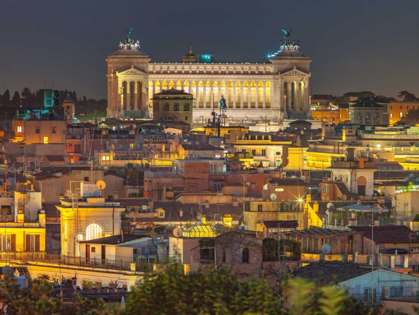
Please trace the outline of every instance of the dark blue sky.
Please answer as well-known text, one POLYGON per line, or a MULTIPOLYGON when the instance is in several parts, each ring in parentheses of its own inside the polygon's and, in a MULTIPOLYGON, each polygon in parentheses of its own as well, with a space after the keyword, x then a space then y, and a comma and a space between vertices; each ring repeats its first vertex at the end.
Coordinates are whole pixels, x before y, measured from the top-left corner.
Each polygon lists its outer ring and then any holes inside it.
POLYGON ((7 88, 13 91, 27 86, 33 89, 43 88, 46 80, 47 86, 61 89, 76 90, 79 96, 106 98, 106 56, 116 50, 118 42, 124 38, 124 28, 134 27, 132 38, 141 40, 141 50, 150 55, 153 61, 179 61, 188 48, 188 36, 196 53, 213 53, 219 60, 238 62, 251 61, 262 62, 268 51, 276 51, 283 36, 281 28, 293 30, 293 39, 301 39, 302 51, 313 59, 311 84, 313 93, 342 94, 349 91, 370 90, 378 94, 394 96, 401 90, 407 90, 419 96, 419 0, 237 0, 134 0, 130 1, 118 0, 0 0, 0 92, 7 88))

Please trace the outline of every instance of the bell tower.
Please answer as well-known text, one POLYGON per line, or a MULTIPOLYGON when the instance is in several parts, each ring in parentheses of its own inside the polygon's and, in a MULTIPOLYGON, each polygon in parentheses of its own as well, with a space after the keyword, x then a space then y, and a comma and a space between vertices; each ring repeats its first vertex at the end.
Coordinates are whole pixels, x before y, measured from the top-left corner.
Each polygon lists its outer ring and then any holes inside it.
POLYGON ((148 77, 148 68, 150 60, 149 56, 143 53, 139 50, 141 42, 131 39, 132 28, 126 32, 126 37, 124 41, 119 43, 119 50, 109 56, 106 60, 108 67, 107 75, 108 83, 108 96, 107 117, 113 117, 117 118, 121 117, 132 118, 145 118, 149 116, 148 77))

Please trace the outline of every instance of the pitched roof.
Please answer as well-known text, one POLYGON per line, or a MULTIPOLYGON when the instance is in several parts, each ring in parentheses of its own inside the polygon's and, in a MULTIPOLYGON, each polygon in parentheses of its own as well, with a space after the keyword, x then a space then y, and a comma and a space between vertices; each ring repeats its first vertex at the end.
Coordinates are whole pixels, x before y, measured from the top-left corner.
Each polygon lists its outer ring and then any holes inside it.
POLYGON ((375 227, 367 226, 349 226, 350 229, 357 232, 362 232, 365 238, 372 240, 376 243, 412 243, 419 242, 418 235, 407 227, 402 225, 384 225, 382 226, 373 226, 375 227))
POLYGON ((294 270, 293 275, 297 277, 300 277, 311 280, 317 280, 322 279, 325 283, 329 283, 333 281, 342 282, 371 272, 371 268, 366 268, 362 267, 358 264, 350 262, 332 261, 319 261, 317 262, 313 262, 306 266, 294 270))

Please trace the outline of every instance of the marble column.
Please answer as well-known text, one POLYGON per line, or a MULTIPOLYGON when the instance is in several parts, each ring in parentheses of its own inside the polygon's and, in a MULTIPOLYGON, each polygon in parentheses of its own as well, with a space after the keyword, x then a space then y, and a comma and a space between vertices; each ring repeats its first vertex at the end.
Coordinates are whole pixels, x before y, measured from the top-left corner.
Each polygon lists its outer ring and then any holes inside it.
POLYGON ((259 108, 259 89, 258 82, 256 82, 256 88, 255 92, 256 90, 255 99, 255 108, 259 108))
POLYGON ((290 110, 292 109, 292 104, 291 95, 292 97, 291 88, 291 84, 293 83, 289 82, 286 82, 287 86, 287 109, 290 110))
POLYGON ((122 81, 118 79, 118 89, 117 93, 118 97, 117 98, 117 104, 118 108, 117 109, 117 113, 121 112, 121 108, 123 107, 123 93, 121 93, 121 88, 123 87, 123 83, 122 81))
POLYGON ((217 103, 217 107, 219 107, 219 102, 221 98, 221 81, 218 81, 218 92, 217 103))
POLYGON ((203 108, 206 108, 206 95, 207 85, 206 83, 208 82, 204 81, 203 84, 203 108))
POLYGON ((266 108, 266 86, 267 82, 265 82, 267 81, 263 82, 263 108, 266 108))
POLYGON ((233 108, 234 108, 238 107, 236 105, 236 86, 237 82, 235 81, 233 81, 233 108))
POLYGON ((248 81, 248 107, 246 108, 251 108, 251 81, 248 81))
POLYGON ((181 89, 184 90, 184 82, 182 79, 181 84, 181 89))
POLYGON ((299 111, 302 109, 300 109, 299 98, 299 82, 294 81, 294 106, 298 112, 299 111))
POLYGON ((309 84, 307 80, 304 85, 304 102, 305 112, 308 113, 311 111, 311 107, 309 93, 309 84))
POLYGON ((188 93, 191 93, 191 81, 188 81, 188 93))
POLYGON ((228 81, 225 81, 225 90, 224 97, 226 101, 227 106, 229 106, 228 91, 229 87, 228 86, 228 81))
POLYGON ((214 106, 214 81, 211 80, 210 83, 211 84, 210 89, 210 107, 213 108, 214 106))
POLYGON ((243 100, 244 96, 244 81, 240 81, 241 87, 240 103, 240 107, 243 108, 244 108, 244 104, 243 100))
POLYGON ((196 100, 195 107, 198 108, 199 108, 199 82, 196 81, 196 89, 195 96, 196 100))
POLYGON ((139 83, 140 82, 136 81, 134 83, 134 102, 133 109, 135 110, 140 109, 140 105, 138 101, 138 95, 139 83))

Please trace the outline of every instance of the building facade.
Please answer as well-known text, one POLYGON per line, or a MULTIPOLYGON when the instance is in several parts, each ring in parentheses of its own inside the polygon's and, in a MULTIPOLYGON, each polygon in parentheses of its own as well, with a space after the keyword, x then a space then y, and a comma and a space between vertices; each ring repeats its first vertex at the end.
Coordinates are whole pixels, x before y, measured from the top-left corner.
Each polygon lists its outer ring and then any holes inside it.
POLYGON ((153 100, 153 119, 160 121, 181 121, 191 125, 192 119, 192 108, 193 98, 192 94, 181 91, 174 89, 165 90, 158 93, 154 94, 153 100))
MULTIPOLYGON (((300 52, 300 44, 291 40, 288 32, 278 54, 269 55, 267 63, 223 63, 215 62, 213 58, 188 58, 183 60, 189 62, 173 63, 150 63, 151 58, 139 51, 139 42, 132 40, 128 32, 125 41, 119 44, 120 49, 106 59, 108 66, 108 117, 147 117, 152 115, 153 96, 163 90, 174 89, 182 90, 193 95, 194 100, 193 109, 193 123, 205 123, 211 116, 212 109, 218 107, 218 101, 223 95, 227 103, 229 123, 260 121, 267 119, 277 121, 289 117, 300 115, 308 116, 310 112, 310 67, 311 59, 300 52)), ((188 56, 193 54, 190 49, 188 56)))

